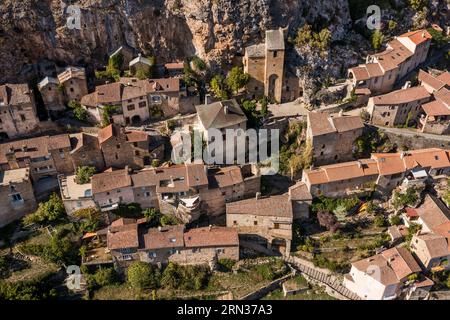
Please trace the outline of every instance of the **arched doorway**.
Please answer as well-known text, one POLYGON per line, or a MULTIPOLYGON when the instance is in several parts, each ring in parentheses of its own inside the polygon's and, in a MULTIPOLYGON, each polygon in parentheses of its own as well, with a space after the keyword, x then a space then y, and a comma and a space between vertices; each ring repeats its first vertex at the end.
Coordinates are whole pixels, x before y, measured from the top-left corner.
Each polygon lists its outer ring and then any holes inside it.
POLYGON ((275 99, 275 91, 277 86, 278 78, 279 78, 278 75, 274 74, 271 74, 269 78, 269 87, 268 94, 269 98, 274 99, 275 99))
POLYGON ((132 117, 131 120, 132 124, 135 125, 139 124, 141 123, 141 119, 139 115, 136 115, 132 117))

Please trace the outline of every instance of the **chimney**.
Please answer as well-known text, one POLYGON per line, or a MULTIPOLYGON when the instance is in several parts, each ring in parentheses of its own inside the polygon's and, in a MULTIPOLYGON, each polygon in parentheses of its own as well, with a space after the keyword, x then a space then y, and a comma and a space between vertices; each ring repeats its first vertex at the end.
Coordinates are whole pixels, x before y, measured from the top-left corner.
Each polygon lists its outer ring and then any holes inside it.
POLYGON ((27 152, 28 150, 27 145, 23 144, 25 145, 22 145, 22 148, 21 148, 23 152, 27 152))
POLYGON ((260 199, 261 195, 260 191, 259 193, 258 191, 256 194, 256 200, 260 199))
POLYGON ((358 167, 360 170, 362 167, 362 163, 359 161, 357 161, 358 167))
POLYGON ((210 94, 206 94, 205 97, 205 105, 207 105, 211 103, 211 96, 210 94))
POLYGON ((212 225, 209 225, 209 231, 213 230, 212 229, 212 225))
POLYGON ((401 160, 402 158, 403 160, 406 155, 406 153, 405 152, 401 152, 400 156, 401 160))
POLYGON ((340 109, 339 114, 338 113, 339 117, 341 117, 343 116, 343 109, 340 109))
POLYGON ((422 38, 425 38, 425 30, 422 30, 422 38))
POLYGON ((402 88, 402 89, 406 89, 411 87, 411 81, 406 81, 403 87, 402 88))
POLYGON ((229 113, 228 106, 225 105, 224 108, 224 113, 227 114, 229 113))
POLYGON ((161 232, 162 231, 162 227, 160 226, 158 226, 158 231, 161 232))

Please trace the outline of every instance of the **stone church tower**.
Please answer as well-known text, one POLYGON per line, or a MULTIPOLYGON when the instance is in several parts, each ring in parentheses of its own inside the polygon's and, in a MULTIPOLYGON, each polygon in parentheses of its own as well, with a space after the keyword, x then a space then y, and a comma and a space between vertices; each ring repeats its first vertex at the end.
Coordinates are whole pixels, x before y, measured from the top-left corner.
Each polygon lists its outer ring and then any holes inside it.
POLYGON ((248 91, 252 94, 254 98, 263 96, 264 95, 281 103, 282 96, 285 51, 284 34, 283 29, 271 30, 266 31, 266 36, 265 43, 246 47, 243 63, 244 63, 244 71, 250 75, 251 79, 248 84, 248 91))

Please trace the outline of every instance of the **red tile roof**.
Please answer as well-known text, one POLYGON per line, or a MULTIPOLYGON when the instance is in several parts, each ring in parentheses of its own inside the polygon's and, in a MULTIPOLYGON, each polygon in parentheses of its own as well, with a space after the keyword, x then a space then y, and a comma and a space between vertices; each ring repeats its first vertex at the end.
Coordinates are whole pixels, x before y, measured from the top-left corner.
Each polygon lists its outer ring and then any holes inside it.
POLYGON ((186 248, 199 247, 222 246, 239 246, 239 242, 238 233, 235 228, 221 227, 217 227, 207 227, 201 228, 191 229, 184 234, 184 240, 186 248))

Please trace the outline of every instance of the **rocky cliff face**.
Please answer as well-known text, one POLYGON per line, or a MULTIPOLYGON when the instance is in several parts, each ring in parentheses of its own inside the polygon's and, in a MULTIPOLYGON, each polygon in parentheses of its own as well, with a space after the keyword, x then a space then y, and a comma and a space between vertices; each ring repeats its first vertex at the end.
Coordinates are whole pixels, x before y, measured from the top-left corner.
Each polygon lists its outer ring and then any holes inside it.
POLYGON ((60 0, 3 0, 0 4, 0 82, 24 80, 32 75, 39 77, 46 73, 47 62, 52 62, 82 65, 87 64, 98 66, 105 63, 107 55, 121 45, 127 44, 149 55, 155 55, 160 62, 182 59, 196 54, 208 61, 213 68, 230 64, 235 56, 243 53, 244 47, 262 40, 266 29, 288 26, 292 33, 306 21, 318 28, 328 26, 332 32, 333 40, 341 40, 350 24, 350 18, 347 0, 150 0, 82 0, 78 1, 60 0), (81 7, 81 30, 69 29, 66 23, 69 16, 65 11, 69 4, 81 7))

